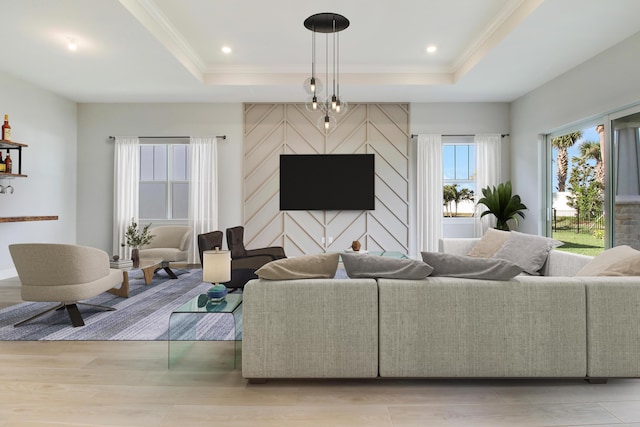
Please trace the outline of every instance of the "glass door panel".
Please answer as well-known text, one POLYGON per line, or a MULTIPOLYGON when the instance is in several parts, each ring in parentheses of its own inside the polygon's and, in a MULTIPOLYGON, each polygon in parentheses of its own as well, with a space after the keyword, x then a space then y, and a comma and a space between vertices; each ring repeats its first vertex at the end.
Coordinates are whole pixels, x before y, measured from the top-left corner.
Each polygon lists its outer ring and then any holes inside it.
POLYGON ((611 167, 607 176, 611 183, 608 187, 609 193, 607 204, 611 213, 611 246, 628 245, 636 249, 640 249, 640 232, 637 225, 640 221, 640 113, 636 107, 636 112, 629 112, 611 116, 611 155, 606 157, 611 167))

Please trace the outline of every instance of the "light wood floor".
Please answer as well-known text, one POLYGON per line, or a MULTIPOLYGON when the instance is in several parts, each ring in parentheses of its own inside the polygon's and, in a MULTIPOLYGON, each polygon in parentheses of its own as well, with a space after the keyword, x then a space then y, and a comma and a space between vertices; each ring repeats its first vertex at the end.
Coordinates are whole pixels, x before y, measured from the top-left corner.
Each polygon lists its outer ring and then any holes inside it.
MULTIPOLYGON (((580 380, 304 380, 279 380, 260 385, 248 385, 239 371, 232 368, 233 348, 231 343, 197 343, 185 350, 184 357, 167 369, 167 342, 16 342, 0 341, 0 427, 122 426, 130 427, 267 426, 290 427, 325 426, 401 427, 408 426, 640 426, 640 380, 613 380, 603 385, 592 385, 580 380)), ((12 294, 6 281, 0 281, 0 298, 12 294)))

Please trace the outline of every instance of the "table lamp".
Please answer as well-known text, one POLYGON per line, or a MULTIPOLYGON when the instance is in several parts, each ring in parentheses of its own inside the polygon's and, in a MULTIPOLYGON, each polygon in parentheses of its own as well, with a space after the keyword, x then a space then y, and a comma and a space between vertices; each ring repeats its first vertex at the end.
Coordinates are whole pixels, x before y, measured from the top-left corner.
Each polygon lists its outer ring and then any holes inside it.
POLYGON ((227 282, 231 280, 231 259, 229 251, 221 251, 218 246, 213 250, 203 252, 203 281, 212 283, 214 285, 206 292, 209 299, 215 302, 223 301, 227 293, 227 288, 220 282, 227 282))

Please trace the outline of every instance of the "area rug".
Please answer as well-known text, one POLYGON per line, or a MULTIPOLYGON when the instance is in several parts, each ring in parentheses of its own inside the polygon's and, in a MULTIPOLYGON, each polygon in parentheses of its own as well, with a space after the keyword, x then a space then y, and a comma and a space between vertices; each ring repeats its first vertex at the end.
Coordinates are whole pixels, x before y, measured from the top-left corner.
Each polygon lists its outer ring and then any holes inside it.
MULTIPOLYGON (((175 270, 178 279, 170 279, 162 270, 156 273, 150 285, 145 285, 142 277, 130 279, 130 297, 124 298, 106 293, 84 301, 91 304, 102 305, 116 308, 116 311, 105 311, 84 305, 78 305, 86 326, 73 328, 66 311, 54 311, 18 327, 12 325, 51 307, 56 303, 23 303, 0 310, 0 340, 122 340, 141 341, 164 340, 168 338, 169 317, 172 311, 193 298, 205 293, 211 284, 202 281, 202 270, 196 270, 175 270)), ((191 326, 197 330, 197 335, 179 339, 206 339, 219 340, 234 339, 234 319, 232 315, 218 314, 210 314, 205 316, 195 315, 191 326)), ((241 320, 235 328, 239 338, 241 331, 241 320)))

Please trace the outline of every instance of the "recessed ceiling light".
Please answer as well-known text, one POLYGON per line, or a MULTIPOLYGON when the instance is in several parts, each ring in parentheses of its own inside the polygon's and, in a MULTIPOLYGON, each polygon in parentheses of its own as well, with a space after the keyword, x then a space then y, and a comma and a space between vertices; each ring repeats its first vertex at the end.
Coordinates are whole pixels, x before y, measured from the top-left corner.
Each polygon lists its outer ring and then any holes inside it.
POLYGON ((226 54, 230 54, 232 51, 232 49, 231 48, 227 46, 223 46, 221 50, 222 50, 222 52, 226 54))
POLYGON ((431 45, 426 48, 427 53, 429 53, 431 54, 436 52, 437 48, 435 45, 431 45))
POLYGON ((67 46, 70 51, 76 51, 78 47, 77 45, 77 41, 76 39, 72 37, 68 37, 68 44, 67 46))

